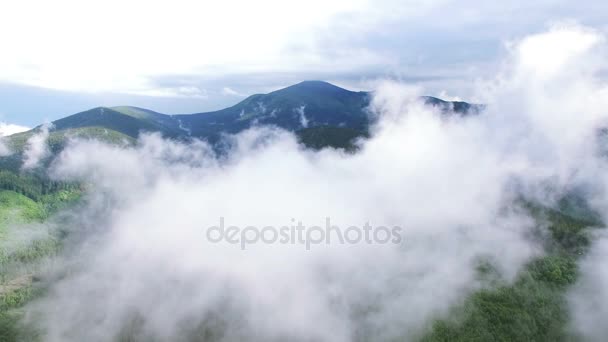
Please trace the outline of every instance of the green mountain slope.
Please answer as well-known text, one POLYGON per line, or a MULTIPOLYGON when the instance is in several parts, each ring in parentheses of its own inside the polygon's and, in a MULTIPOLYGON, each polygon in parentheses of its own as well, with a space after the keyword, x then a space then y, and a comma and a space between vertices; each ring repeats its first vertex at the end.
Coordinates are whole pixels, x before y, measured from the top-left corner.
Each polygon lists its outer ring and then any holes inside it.
POLYGON ((33 336, 23 336, 19 321, 24 317, 23 306, 41 292, 43 288, 39 276, 48 266, 48 258, 52 258, 62 248, 62 240, 66 234, 61 227, 44 222, 52 215, 60 210, 76 204, 81 196, 82 191, 79 185, 57 182, 31 175, 15 173, 5 170, 0 170, 0 341, 34 341, 33 336))
MULTIPOLYGON (((56 153, 62 150, 70 139, 76 138, 93 139, 112 144, 123 145, 127 145, 135 143, 137 134, 134 137, 106 127, 100 126, 87 126, 83 127, 67 128, 59 130, 53 130, 49 132, 49 136, 47 142, 49 148, 52 153, 56 153)), ((23 151, 25 150, 28 139, 40 132, 40 126, 29 131, 18 133, 5 138, 4 142, 14 153, 4 157, 0 157, 0 170, 10 170, 14 172, 18 172, 22 166, 23 160, 23 151)))
POLYGON ((115 131, 131 137, 136 138, 141 131, 158 131, 168 136, 178 136, 180 133, 176 123, 169 116, 151 111, 134 107, 117 107, 113 108, 100 107, 79 113, 57 120, 53 122, 54 129, 59 131, 67 129, 90 127, 100 127, 115 131))
POLYGON ((314 127, 303 129, 296 132, 298 139, 303 145, 316 150, 322 149, 328 147, 339 148, 350 152, 354 152, 358 149, 356 143, 358 139, 367 137, 368 135, 367 131, 345 127, 323 126, 314 127))

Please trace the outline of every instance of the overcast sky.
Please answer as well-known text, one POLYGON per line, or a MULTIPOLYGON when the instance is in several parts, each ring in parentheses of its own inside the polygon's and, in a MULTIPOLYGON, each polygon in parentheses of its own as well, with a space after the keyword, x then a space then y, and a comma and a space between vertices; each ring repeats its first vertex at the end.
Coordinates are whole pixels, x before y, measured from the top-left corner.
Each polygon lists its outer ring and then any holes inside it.
POLYGON ((541 31, 555 23, 573 21, 602 30, 607 30, 608 1, 602 0, 512 0, 507 2, 463 0, 317 0, 297 1, 275 0, 225 0, 221 1, 191 0, 96 0, 82 1, 60 0, 3 1, 0 7, 0 121, 31 126, 96 106, 136 105, 166 113, 188 113, 212 110, 236 103, 247 95, 267 92, 304 80, 321 79, 355 90, 370 89, 375 80, 387 77, 420 84, 428 94, 445 97, 457 96, 467 101, 474 81, 492 74, 509 42, 524 35, 541 31))

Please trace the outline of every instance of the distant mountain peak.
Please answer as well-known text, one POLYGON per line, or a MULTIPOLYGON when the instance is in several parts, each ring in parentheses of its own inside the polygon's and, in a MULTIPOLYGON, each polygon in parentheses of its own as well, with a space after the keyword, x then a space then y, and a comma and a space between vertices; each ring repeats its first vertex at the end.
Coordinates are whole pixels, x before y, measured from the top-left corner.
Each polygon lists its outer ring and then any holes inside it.
POLYGON ((339 88, 339 87, 328 82, 320 80, 306 80, 301 82, 294 85, 292 86, 296 87, 300 86, 311 87, 315 86, 316 87, 328 87, 339 88))
POLYGON ((296 91, 300 92, 317 93, 334 93, 339 92, 350 93, 351 91, 337 86, 328 82, 324 81, 316 80, 308 80, 296 84, 276 91, 277 92, 292 92, 296 91))

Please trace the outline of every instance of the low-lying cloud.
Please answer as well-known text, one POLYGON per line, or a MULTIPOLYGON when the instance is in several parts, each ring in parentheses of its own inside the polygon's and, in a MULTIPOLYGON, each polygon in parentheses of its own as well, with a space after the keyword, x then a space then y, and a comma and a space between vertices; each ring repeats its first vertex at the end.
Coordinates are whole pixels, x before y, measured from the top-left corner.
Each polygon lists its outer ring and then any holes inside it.
POLYGON ((8 123, 0 122, 0 157, 4 157, 12 154, 14 152, 10 148, 6 143, 3 137, 29 130, 28 127, 8 123))
POLYGON ((446 131, 437 114, 412 101, 406 121, 395 123, 393 131, 380 132, 355 157, 330 149, 317 154, 302 149, 290 133, 270 128, 254 129, 235 137, 236 145, 227 160, 217 161, 206 146, 183 146, 163 140, 157 135, 143 137, 139 148, 122 150, 95 142, 80 142, 67 149, 56 163, 56 176, 88 180, 117 203, 109 208, 110 220, 101 240, 87 258, 78 256, 84 269, 58 284, 45 304, 49 340, 94 339, 120 334, 130 321, 141 315, 143 327, 135 329, 140 339, 154 336, 168 340, 192 339, 208 320, 219 320, 225 329, 217 328, 225 339, 293 339, 350 340, 369 333, 385 339, 417 332, 432 316, 442 313, 464 294, 477 288, 475 265, 482 257, 498 261, 497 267, 509 278, 537 249, 523 238, 532 221, 513 211, 502 212, 504 193, 500 188, 513 170, 493 156, 481 157, 474 136, 464 135, 455 123, 446 131), (245 250, 227 243, 212 243, 206 239, 206 228, 216 224, 219 214, 237 226, 280 225, 293 219, 323 225, 327 214, 337 226, 363 222, 404 227, 402 245, 324 244, 307 251, 303 246, 252 244, 245 250), (472 172, 468 161, 475 159, 479 169, 472 172), (431 138, 434 142, 421 152, 420 147, 431 138), (421 127, 427 134, 416 133, 421 127))
POLYGON ((589 253, 583 260, 580 268, 581 276, 579 281, 570 292, 568 297, 573 316, 572 329, 582 338, 588 341, 603 341, 608 332, 608 328, 605 323, 608 316, 608 275, 607 269, 605 266, 608 259, 608 239, 604 231, 597 236, 593 246, 589 253))
POLYGON ((0 122, 0 136, 7 136, 18 133, 26 131, 30 129, 29 127, 13 124, 10 123, 0 122))
POLYGON ((12 153, 11 149, 7 146, 4 140, 5 139, 0 138, 0 157, 3 157, 11 155, 12 153))
POLYGON ((50 156, 50 150, 47 143, 47 140, 49 136, 49 130, 52 129, 52 124, 48 123, 44 123, 32 136, 28 138, 23 154, 23 160, 22 169, 25 170, 36 168, 40 163, 44 159, 50 156))
POLYGON ((488 107, 482 115, 466 117, 443 115, 418 101, 419 89, 388 82, 377 88, 371 109, 380 118, 370 137, 355 155, 328 148, 317 153, 303 148, 292 134, 272 127, 257 127, 232 137, 231 150, 219 157, 206 142, 183 143, 165 140, 157 134, 143 135, 135 147, 123 148, 92 141, 73 141, 53 163, 52 174, 57 179, 84 181, 91 189, 82 218, 94 213, 101 221, 80 220, 82 226, 90 228, 92 236, 73 252, 69 271, 45 296, 29 308, 49 341, 111 340, 123 336, 141 340, 329 340, 334 341, 412 339, 423 333, 433 318, 441 317, 467 294, 483 285, 475 271, 481 261, 491 261, 506 282, 512 280, 523 264, 543 250, 527 237, 535 222, 512 203, 523 194, 549 205, 579 184, 597 184, 597 208, 602 206, 604 184, 595 177, 604 170, 604 161, 598 157, 596 132, 607 120, 607 88, 596 76, 605 60, 602 34, 579 27, 562 27, 525 39, 514 45, 501 74, 478 90, 488 107), (220 216, 238 227, 280 225, 293 220, 323 227, 327 216, 340 227, 369 222, 374 225, 403 227, 401 244, 322 244, 309 249, 287 244, 252 244, 245 249, 229 243, 212 243, 205 238, 207 228, 216 225, 220 216), (534 50, 539 44, 558 62, 546 66, 534 50), (574 50, 555 43, 565 37, 580 42, 574 50))

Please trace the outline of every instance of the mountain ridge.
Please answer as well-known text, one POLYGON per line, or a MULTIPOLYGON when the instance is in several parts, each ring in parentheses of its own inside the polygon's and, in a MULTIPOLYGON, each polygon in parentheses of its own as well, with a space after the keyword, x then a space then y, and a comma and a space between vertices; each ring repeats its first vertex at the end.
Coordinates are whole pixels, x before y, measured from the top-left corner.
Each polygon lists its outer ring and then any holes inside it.
MULTIPOLYGON (((312 137, 319 137, 320 141, 336 141, 336 137, 328 137, 327 134, 335 134, 341 137, 352 137, 356 131, 361 136, 365 136, 370 123, 368 109, 372 93, 367 91, 351 91, 323 81, 305 81, 265 94, 254 94, 231 106, 214 111, 185 114, 166 114, 139 107, 131 106, 97 107, 52 121, 54 136, 62 136, 57 132, 62 132, 66 135, 76 132, 81 136, 90 133, 97 138, 109 131, 116 136, 122 135, 135 139, 142 132, 160 132, 164 137, 181 139, 198 138, 207 140, 213 143, 219 140, 224 133, 233 134, 257 125, 272 125, 297 133, 303 131, 307 142, 312 137)), ((451 102, 428 96, 420 97, 424 103, 437 107, 444 113, 452 112, 462 115, 479 113, 483 107, 465 102, 451 102)), ((19 140, 31 135, 38 128, 18 134, 19 140)), ((330 146, 343 147, 349 143, 341 141, 330 146)), ((312 146, 323 147, 324 143, 311 142, 312 146)))

